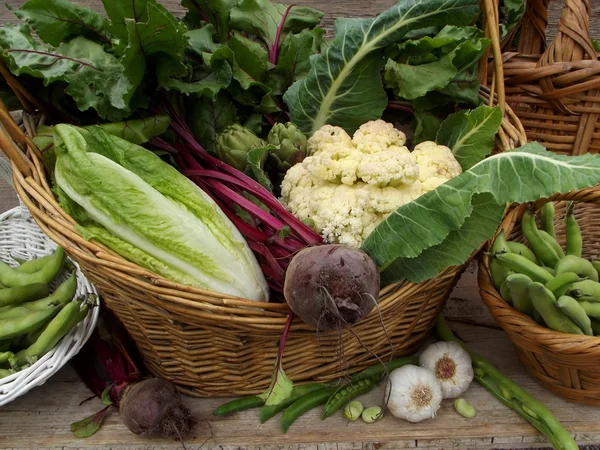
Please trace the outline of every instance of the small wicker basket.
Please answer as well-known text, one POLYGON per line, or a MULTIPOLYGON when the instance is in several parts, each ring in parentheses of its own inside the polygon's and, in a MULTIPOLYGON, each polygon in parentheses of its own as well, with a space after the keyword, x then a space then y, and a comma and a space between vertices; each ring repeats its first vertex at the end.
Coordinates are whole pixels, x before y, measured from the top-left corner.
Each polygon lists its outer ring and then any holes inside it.
MULTIPOLYGON (((17 125, 0 104, 0 121, 5 129, 0 131, 0 147, 14 164, 14 180, 18 194, 45 233, 53 240, 63 246, 70 256, 77 261, 102 294, 107 305, 123 323, 137 345, 147 367, 153 375, 172 381, 181 391, 194 396, 226 396, 258 393, 267 388, 277 352, 279 340, 290 310, 285 303, 257 303, 173 283, 120 257, 93 241, 86 241, 77 231, 75 221, 60 208, 51 191, 39 152, 31 141, 31 132, 36 129, 35 115, 24 114, 24 128, 17 125)), ((420 284, 404 283, 387 286, 380 293, 379 311, 374 311, 353 329, 360 341, 348 331, 318 334, 299 320, 295 320, 285 348, 285 370, 295 382, 332 380, 364 368, 387 356, 413 353, 428 333, 466 265, 446 269, 434 278, 420 284)), ((496 141, 496 152, 507 150, 526 143, 523 128, 510 108, 505 108, 502 67, 499 62, 491 68, 497 76, 491 88, 481 87, 481 97, 489 104, 499 104, 504 112, 504 119, 496 141)), ((35 112, 37 99, 25 90, 6 68, 0 64, 0 73, 22 102, 26 111, 35 112)), ((493 43, 493 52, 500 56, 497 14, 487 18, 485 28, 493 43)), ((487 8, 492 8, 494 0, 483 0, 487 8)))
MULTIPOLYGON (((561 397, 576 402, 600 407, 600 337, 567 334, 554 331, 538 324, 528 316, 516 310, 504 300, 492 283, 489 273, 490 256, 484 255, 480 261, 478 279, 481 297, 495 319, 507 333, 515 348, 518 356, 528 373, 538 380, 540 384, 561 397)), ((566 201, 571 200, 576 202, 574 213, 582 230, 584 246, 583 257, 595 259, 600 258, 600 192, 596 187, 553 197, 553 201, 557 202, 555 224, 557 239, 564 249, 565 239, 564 217, 566 201)), ((525 242, 520 227, 520 220, 525 209, 523 205, 512 210, 505 218, 499 230, 504 229, 507 239, 525 242)))
POLYGON ((547 49, 545 43, 549 0, 528 0, 525 12, 519 25, 503 42, 502 60, 504 67, 506 94, 506 101, 515 112, 524 126, 529 141, 538 141, 551 151, 562 154, 577 155, 600 152, 600 61, 590 38, 591 0, 565 0, 556 36, 547 49), (512 44, 518 34, 518 45, 515 49, 512 44))

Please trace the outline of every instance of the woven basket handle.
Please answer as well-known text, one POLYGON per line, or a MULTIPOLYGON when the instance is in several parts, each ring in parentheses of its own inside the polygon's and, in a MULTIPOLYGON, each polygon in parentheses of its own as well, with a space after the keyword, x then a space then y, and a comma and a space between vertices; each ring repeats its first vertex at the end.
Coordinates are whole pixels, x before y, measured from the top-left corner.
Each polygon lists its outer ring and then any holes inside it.
MULTIPOLYGON (((589 26, 591 11, 590 0, 566 0, 558 26, 558 32, 551 44, 542 55, 538 63, 539 67, 549 66, 564 62, 566 63, 585 60, 598 60, 597 54, 593 46, 590 35, 589 26)), ((578 86, 579 90, 571 90, 559 96, 553 82, 553 77, 557 75, 554 73, 541 79, 540 84, 543 94, 552 106, 557 110, 567 114, 574 114, 562 101, 565 95, 570 95, 587 90, 583 85, 578 86)), ((567 64, 563 69, 566 74, 572 68, 567 64)))

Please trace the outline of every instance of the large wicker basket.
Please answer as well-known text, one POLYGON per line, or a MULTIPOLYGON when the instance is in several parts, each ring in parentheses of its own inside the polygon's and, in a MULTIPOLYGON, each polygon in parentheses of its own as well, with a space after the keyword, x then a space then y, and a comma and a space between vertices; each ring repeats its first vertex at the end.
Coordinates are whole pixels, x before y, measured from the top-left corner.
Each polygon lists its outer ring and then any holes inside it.
MULTIPOLYGON (((519 312, 506 302, 492 284, 489 273, 489 257, 484 255, 480 262, 478 280, 481 296, 495 319, 507 333, 515 348, 518 356, 527 371, 545 387, 560 396, 569 400, 586 404, 600 406, 600 337, 584 336, 560 333, 539 325, 528 316, 519 312)), ((600 258, 600 229, 597 224, 600 219, 600 192, 596 187, 553 197, 557 211, 555 222, 557 239, 564 248, 565 238, 564 216, 566 200, 577 201, 574 212, 582 231, 584 246, 583 257, 596 259, 600 258)), ((526 207, 522 206, 513 210, 505 218, 500 228, 504 230, 508 239, 524 242, 519 222, 526 207)))
MULTIPOLYGON (((267 387, 277 352, 278 342, 290 311, 286 304, 265 303, 261 304, 173 283, 120 258, 101 245, 83 239, 77 231, 75 221, 61 210, 50 189, 39 153, 23 129, 35 130, 34 115, 24 114, 24 127, 17 126, 6 111, 0 108, 0 119, 6 129, 0 133, 0 146, 14 164, 14 180, 19 196, 29 209, 37 222, 50 238, 64 246, 69 255, 76 260, 101 292, 107 304, 123 323, 135 341, 149 370, 155 375, 174 382, 183 392, 198 396, 220 395, 239 395, 262 392, 267 387)), ((379 314, 375 311, 353 328, 361 342, 348 332, 319 334, 298 320, 293 323, 291 335, 285 348, 285 369, 294 381, 329 380, 363 369, 376 361, 375 353, 380 357, 413 353, 427 334, 465 266, 448 268, 433 279, 419 284, 404 283, 388 286, 380 293, 379 314)), ((498 97, 506 116, 497 139, 496 151, 503 151, 525 143, 525 134, 514 113, 504 106, 501 63, 495 67, 498 82, 490 89, 482 87, 481 94, 485 101, 493 105, 498 97)), ((0 72, 22 101, 26 110, 34 111, 36 99, 24 91, 18 82, 5 67, 0 67, 0 72)), ((486 23, 487 33, 494 43, 494 51, 499 55, 499 39, 497 18, 486 23)), ((493 5, 493 0, 485 0, 486 5, 493 5)))
POLYGON ((600 153, 600 61, 590 38, 591 3, 598 0, 565 0, 556 36, 546 49, 547 8, 550 0, 527 0, 527 7, 521 22, 514 32, 504 40, 502 58, 504 69, 507 102, 520 119, 526 131, 528 140, 541 142, 548 150, 567 155, 579 155, 587 152, 600 153), (518 35, 518 46, 512 45, 518 35))

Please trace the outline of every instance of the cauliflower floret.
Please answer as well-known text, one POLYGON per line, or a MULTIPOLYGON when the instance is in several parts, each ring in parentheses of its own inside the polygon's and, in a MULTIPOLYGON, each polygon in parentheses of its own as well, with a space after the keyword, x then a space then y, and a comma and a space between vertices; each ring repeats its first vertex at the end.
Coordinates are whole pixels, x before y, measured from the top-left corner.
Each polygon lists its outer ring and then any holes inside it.
POLYGON ((316 231, 328 242, 345 244, 358 248, 378 224, 399 207, 412 201, 462 172, 460 166, 449 149, 431 142, 425 142, 418 145, 412 153, 404 146, 404 136, 401 132, 395 133, 389 129, 394 127, 382 121, 374 121, 364 125, 354 134, 354 141, 349 141, 349 137, 341 128, 325 126, 310 139, 318 150, 288 171, 281 185, 282 201, 290 211, 300 219, 313 219, 316 231), (374 130, 381 129, 382 137, 376 137, 374 130), (367 142, 373 143, 369 150, 365 147, 367 142))
POLYGON ((362 125, 353 135, 352 141, 359 150, 365 153, 377 152, 382 151, 392 146, 403 147, 406 141, 406 137, 403 132, 395 128, 393 124, 380 120, 370 121, 362 125))
POLYGON ((313 135, 307 142, 307 155, 314 155, 326 149, 331 145, 343 147, 352 147, 352 139, 346 132, 346 131, 339 127, 329 125, 325 125, 313 134, 313 135))

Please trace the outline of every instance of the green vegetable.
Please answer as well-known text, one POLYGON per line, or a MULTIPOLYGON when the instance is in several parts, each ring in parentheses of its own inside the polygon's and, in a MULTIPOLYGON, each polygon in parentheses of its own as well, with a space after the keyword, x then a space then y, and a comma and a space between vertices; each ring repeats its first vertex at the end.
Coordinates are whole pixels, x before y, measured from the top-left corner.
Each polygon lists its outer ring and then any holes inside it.
POLYGON ((14 305, 39 299, 47 295, 49 291, 47 283, 34 283, 32 284, 22 285, 10 288, 6 288, 0 289, 0 306, 14 305))
POLYGON ((521 243, 513 241, 508 241, 507 244, 508 249, 511 253, 515 253, 525 257, 536 264, 540 264, 537 258, 533 252, 525 245, 521 243))
POLYGON ((301 397, 312 392, 319 390, 325 387, 324 385, 317 383, 310 383, 305 385, 295 386, 292 390, 290 396, 281 402, 275 405, 265 405, 261 408, 260 415, 260 422, 264 423, 281 411, 289 406, 301 397))
POLYGON ((307 138, 292 122, 286 123, 276 123, 271 129, 267 138, 267 143, 274 146, 275 150, 271 151, 269 155, 270 164, 281 174, 285 174, 292 166, 302 161, 306 155, 307 138))
POLYGON ((251 150, 264 146, 265 142, 249 130, 238 124, 233 124, 216 137, 216 152, 218 157, 223 161, 241 171, 245 171, 248 160, 248 155, 251 150))
POLYGON ((369 424, 373 423, 383 417, 384 413, 382 408, 378 406, 372 406, 374 407, 369 407, 363 410, 361 417, 364 422, 369 424))
POLYGON ((573 214, 573 207, 574 203, 570 202, 567 208, 566 219, 565 218, 566 226, 566 238, 567 254, 579 257, 581 257, 582 253, 582 234, 578 223, 573 214))
POLYGON ((342 386, 332 393, 326 403, 322 417, 324 419, 332 415, 351 400, 372 390, 379 383, 380 379, 379 377, 375 377, 361 380, 348 385, 342 386))
POLYGON ((553 238, 557 238, 556 237, 554 224, 555 212, 554 202, 546 202, 542 207, 540 211, 541 223, 541 230, 545 231, 549 235, 553 238))
POLYGON ((540 314, 549 328, 559 332, 577 334, 583 334, 580 328, 565 314, 559 309, 556 299, 550 290, 540 283, 534 282, 529 287, 529 293, 534 307, 540 314))
POLYGON ((568 287, 574 283, 583 280, 576 273, 570 272, 564 272, 559 274, 545 284, 545 287, 549 290, 554 294, 555 298, 562 296, 567 291, 568 287))
POLYGON ((458 343, 469 352, 472 360, 475 376, 475 380, 485 388, 500 401, 519 414, 528 421, 549 440, 552 446, 558 450, 577 450, 578 447, 571 435, 545 406, 511 380, 506 377, 491 364, 480 356, 468 350, 463 342, 456 338, 441 315, 436 320, 436 332, 443 341, 453 341, 458 343))
POLYGON ((349 402, 346 406, 344 410, 344 415, 346 419, 350 421, 354 421, 358 420, 361 416, 364 410, 363 404, 356 400, 349 402))
POLYGON ((101 130, 87 131, 68 125, 57 125, 57 147, 56 182, 67 198, 75 205, 78 212, 85 220, 81 221, 83 235, 96 237, 123 256, 177 281, 211 289, 215 291, 255 300, 265 300, 267 296, 267 285, 255 259, 242 236, 211 199, 182 175, 148 151, 128 142, 107 134, 101 130), (134 167, 136 172, 127 170, 134 167), (98 227, 97 222, 106 229, 98 227))
POLYGON ((222 405, 217 408, 213 411, 213 416, 224 416, 228 415, 244 410, 261 406, 265 403, 264 399, 259 396, 249 396, 233 400, 222 405))
POLYGON ((21 272, 29 273, 33 273, 38 271, 42 269, 46 263, 50 261, 53 258, 54 254, 50 254, 43 257, 31 259, 32 260, 19 260, 19 258, 12 258, 20 264, 15 269, 21 272))
POLYGON ((553 237, 548 233, 544 230, 539 230, 539 232, 541 236, 554 250, 559 258, 564 258, 565 254, 562 248, 555 238, 553 237))
POLYGON ((568 296, 562 296, 557 299, 557 304, 560 309, 564 313, 587 335, 593 335, 593 333, 590 320, 582 306, 574 299, 568 296))
POLYGON ((60 309, 59 307, 54 307, 43 310, 30 312, 29 314, 20 317, 0 320, 0 340, 4 340, 16 337, 37 329, 40 327, 55 315, 60 309))
POLYGON ((387 104, 387 95, 383 88, 380 75, 384 62, 382 49, 391 43, 398 42, 412 30, 438 25, 468 25, 478 12, 478 4, 471 0, 405 0, 383 12, 373 19, 337 19, 335 36, 325 52, 311 60, 311 70, 305 78, 294 83, 283 97, 290 111, 292 120, 304 133, 311 134, 326 124, 340 126, 349 132, 356 130, 361 124, 380 117, 387 104))
POLYGON ((598 282, 598 273, 593 266, 590 261, 571 254, 570 254, 560 259, 560 260, 556 265, 556 274, 558 275, 562 273, 568 272, 577 273, 581 278, 586 278, 595 282, 598 282))
POLYGON ((476 415, 476 411, 472 405, 462 398, 459 398, 454 401, 453 405, 456 411, 462 416, 466 418, 471 418, 476 415))
POLYGON ((45 298, 36 301, 24 303, 22 306, 30 310, 39 310, 58 305, 63 305, 72 300, 75 295, 77 287, 77 279, 75 274, 73 274, 59 285, 52 294, 45 298))
POLYGON ((594 332, 595 337, 596 336, 600 336, 600 320, 591 318, 591 326, 594 332))
POLYGON ((591 262, 593 266, 596 270, 598 272, 600 272, 600 261, 591 261, 591 262))
POLYGON ((539 144, 532 143, 510 152, 504 152, 488 157, 460 175, 443 184, 436 189, 399 208, 378 225, 361 246, 382 270, 381 278, 383 284, 403 280, 420 282, 435 276, 445 267, 463 264, 480 245, 493 236, 502 218, 507 203, 515 202, 522 203, 550 196, 558 192, 567 192, 600 183, 600 156, 588 154, 576 157, 567 157, 545 151, 539 144), (532 170, 544 174, 540 177, 531 177, 532 170))
POLYGON ((314 408, 327 402, 331 395, 336 389, 334 388, 325 388, 306 394, 298 399, 283 412, 281 419, 281 428, 284 434, 286 433, 291 425, 304 413, 314 408))
POLYGON ((526 210, 523 215, 521 224, 523 233, 540 262, 544 265, 553 268, 559 260, 559 256, 556 251, 553 245, 547 242, 542 233, 537 227, 535 222, 535 218, 530 210, 526 210))
POLYGON ((600 283, 592 280, 582 280, 572 284, 566 289, 565 293, 570 296, 578 300, 584 300, 592 302, 600 302, 600 283))
POLYGON ((505 280, 500 287, 500 292, 501 296, 507 303, 512 304, 512 299, 511 292, 509 288, 508 280, 505 280))
POLYGON ((519 273, 515 273, 508 276, 506 280, 512 301, 512 303, 517 310, 525 314, 532 316, 534 312, 533 305, 529 293, 529 286, 533 281, 526 275, 519 273))
POLYGON ((383 378, 388 373, 398 368, 408 365, 419 365, 419 358, 416 356, 409 356, 405 357, 397 358, 387 363, 382 363, 371 366, 364 370, 352 376, 349 380, 353 383, 366 379, 378 377, 383 378))
POLYGON ((578 300, 579 305, 584 311, 586 315, 590 318, 600 320, 600 303, 596 302, 592 302, 584 300, 578 300))
POLYGON ((499 253, 504 253, 509 251, 505 236, 504 230, 501 230, 494 240, 489 252, 492 256, 490 263, 490 273, 494 286, 498 289, 503 285, 508 275, 514 272, 508 267, 500 263, 494 256, 499 253))
POLYGON ((553 277, 550 273, 521 255, 510 253, 500 253, 494 256, 502 264, 518 273, 525 274, 534 281, 546 283, 550 281, 553 277))
POLYGON ((59 246, 53 255, 53 256, 39 271, 32 273, 21 272, 0 261, 0 282, 7 287, 15 287, 28 285, 38 283, 48 284, 56 277, 63 267, 64 259, 64 249, 59 246))

